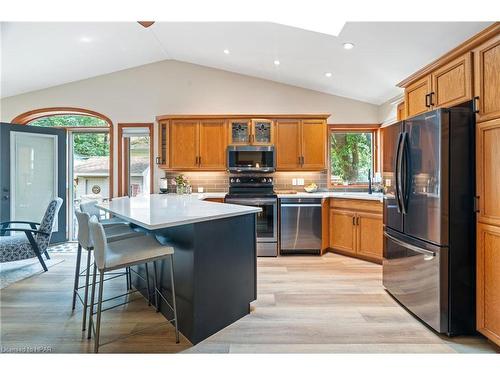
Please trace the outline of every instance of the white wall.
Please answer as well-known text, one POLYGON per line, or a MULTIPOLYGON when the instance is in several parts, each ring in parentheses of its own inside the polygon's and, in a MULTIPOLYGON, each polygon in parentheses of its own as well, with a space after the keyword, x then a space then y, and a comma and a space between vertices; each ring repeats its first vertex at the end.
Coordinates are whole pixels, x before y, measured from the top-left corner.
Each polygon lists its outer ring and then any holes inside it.
POLYGON ((404 100, 404 95, 400 94, 381 104, 378 109, 378 123, 384 125, 388 125, 397 121, 397 108, 398 104, 404 100))
MULTIPOLYGON (((119 122, 152 122, 157 115, 173 114, 260 113, 288 114, 309 113, 331 113, 328 123, 378 123, 380 115, 376 105, 256 78, 177 61, 167 60, 46 89, 1 99, 0 104, 0 117, 2 121, 9 122, 18 115, 30 110, 47 107, 78 107, 97 111, 109 117, 115 124, 119 122)), ((117 183, 115 173, 115 191, 117 183)), ((155 175, 162 177, 162 172, 155 175)))

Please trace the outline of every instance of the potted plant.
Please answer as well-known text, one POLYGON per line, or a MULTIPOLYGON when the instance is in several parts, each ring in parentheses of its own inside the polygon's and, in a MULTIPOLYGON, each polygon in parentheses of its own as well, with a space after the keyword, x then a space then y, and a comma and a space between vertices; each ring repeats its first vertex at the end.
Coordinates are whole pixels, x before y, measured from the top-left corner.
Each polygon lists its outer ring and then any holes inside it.
POLYGON ((174 178, 174 183, 176 186, 176 193, 179 194, 189 194, 190 190, 190 186, 189 181, 182 173, 174 178))

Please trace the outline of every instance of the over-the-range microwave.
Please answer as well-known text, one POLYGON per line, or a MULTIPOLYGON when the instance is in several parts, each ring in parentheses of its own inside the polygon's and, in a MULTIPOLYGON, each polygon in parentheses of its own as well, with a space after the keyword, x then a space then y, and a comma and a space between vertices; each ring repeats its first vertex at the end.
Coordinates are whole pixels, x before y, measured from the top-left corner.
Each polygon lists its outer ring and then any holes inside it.
POLYGON ((228 171, 234 173, 269 173, 274 172, 276 163, 275 158, 274 146, 228 146, 227 153, 228 171))

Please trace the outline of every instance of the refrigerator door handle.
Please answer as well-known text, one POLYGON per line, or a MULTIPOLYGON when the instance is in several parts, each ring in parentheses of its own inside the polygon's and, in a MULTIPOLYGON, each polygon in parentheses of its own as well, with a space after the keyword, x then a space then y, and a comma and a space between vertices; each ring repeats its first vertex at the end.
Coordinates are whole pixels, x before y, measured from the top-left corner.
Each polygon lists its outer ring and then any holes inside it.
POLYGON ((384 236, 388 238, 399 245, 403 247, 422 254, 425 255, 425 260, 429 260, 436 256, 436 253, 432 251, 418 247, 414 245, 409 244, 401 240, 400 240, 384 231, 384 236))
POLYGON ((402 164, 401 171, 401 176, 402 180, 401 184, 402 190, 401 198, 402 202, 403 213, 407 215, 408 209, 409 198, 410 192, 411 179, 410 166, 410 153, 409 146, 408 133, 404 132, 402 141, 401 164, 402 164), (404 169, 403 166, 403 157, 404 159, 404 169))
POLYGON ((404 133, 400 133, 398 143, 396 154, 395 178, 396 183, 396 187, 395 191, 396 195, 396 199, 398 208, 398 212, 404 214, 405 212, 402 199, 403 198, 402 179, 402 167, 403 145, 404 133))
POLYGON ((399 154, 400 154, 399 150, 401 147, 401 138, 403 137, 403 133, 399 133, 398 140, 398 144, 396 148, 396 159, 394 169, 395 175, 396 189, 394 189, 394 190, 396 197, 396 203, 398 207, 398 213, 402 213, 401 200, 399 196, 399 186, 400 182, 399 177, 399 154))

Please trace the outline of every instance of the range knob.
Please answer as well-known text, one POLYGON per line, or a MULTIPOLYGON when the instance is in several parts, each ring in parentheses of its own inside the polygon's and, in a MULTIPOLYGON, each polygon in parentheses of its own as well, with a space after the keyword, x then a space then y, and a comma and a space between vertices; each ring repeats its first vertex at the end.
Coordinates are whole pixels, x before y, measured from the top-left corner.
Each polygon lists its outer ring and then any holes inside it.
POLYGON ((234 183, 234 178, 230 178, 230 183, 234 183))
POLYGON ((240 183, 240 179, 238 177, 236 180, 236 183, 240 183))

